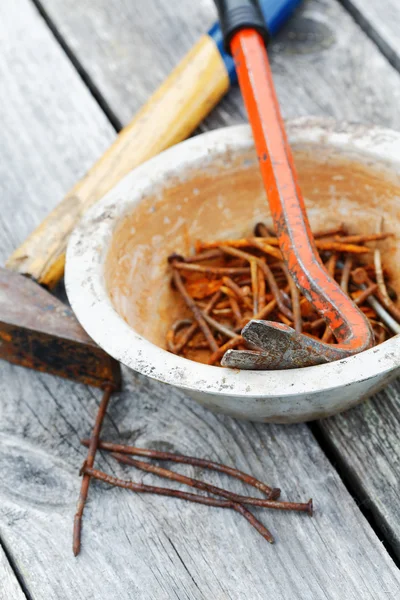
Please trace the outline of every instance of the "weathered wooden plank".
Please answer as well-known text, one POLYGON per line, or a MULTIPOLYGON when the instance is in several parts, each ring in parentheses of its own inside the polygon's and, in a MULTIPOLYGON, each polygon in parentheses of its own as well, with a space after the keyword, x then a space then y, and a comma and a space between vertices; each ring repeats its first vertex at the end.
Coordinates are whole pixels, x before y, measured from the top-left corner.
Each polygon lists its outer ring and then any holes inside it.
POLYGON ((397 556, 400 556, 400 517, 399 494, 400 460, 400 382, 398 381, 359 407, 335 418, 322 421, 320 425, 324 437, 344 472, 349 485, 356 495, 360 505, 374 516, 380 534, 393 549, 397 556))
MULTIPOLYGON (((312 494, 318 508, 314 519, 294 514, 256 513, 276 535, 277 544, 271 547, 234 514, 158 498, 140 496, 94 484, 84 522, 82 554, 75 560, 71 549, 72 519, 79 487, 77 469, 84 455, 78 439, 91 431, 100 393, 75 384, 0 363, 0 536, 5 540, 32 598, 86 599, 99 597, 141 599, 181 598, 282 599, 295 598, 336 599, 348 598, 385 599, 399 594, 400 578, 397 570, 305 426, 282 427, 242 423, 206 411, 180 393, 135 374, 125 372, 125 390, 113 400, 105 422, 104 437, 209 457, 235 465, 282 487, 286 497, 305 498, 312 494)), ((68 94, 86 101, 85 123, 92 123, 80 137, 79 124, 68 133, 70 160, 63 163, 65 148, 61 141, 51 147, 52 170, 42 172, 38 183, 31 181, 32 216, 21 211, 19 222, 14 220, 15 242, 54 198, 57 185, 69 187, 68 177, 81 175, 83 150, 77 147, 87 142, 96 153, 96 130, 108 130, 96 106, 71 72, 63 84, 63 71, 71 68, 26 2, 22 0, 1 7, 0 27, 6 24, 0 38, 9 39, 2 70, 8 65, 4 112, 13 114, 15 104, 33 118, 35 138, 41 139, 60 117, 58 106, 68 94), (41 85, 35 92, 45 94, 40 100, 27 89, 25 81, 39 34, 48 54, 37 74, 56 54, 57 86, 53 87, 51 100, 41 85), (17 21, 14 6, 25 24, 14 37, 8 21, 17 21), (14 55, 21 57, 15 70, 14 55), (40 118, 47 105, 46 119, 40 118)), ((38 144, 35 155, 27 153, 29 142, 16 136, 14 123, 8 142, 4 170, 13 173, 5 215, 25 206, 22 184, 34 173, 36 165, 46 161, 49 150, 46 144, 38 144), (17 169, 24 154, 24 168, 17 169)), ((153 27, 154 44, 165 44, 160 33, 167 14, 172 15, 173 5, 159 2, 160 18, 154 22, 154 10, 135 24, 139 31, 153 27)), ((116 40, 132 34, 134 27, 124 30, 123 3, 109 7, 96 3, 97 17, 107 22, 121 8, 121 30, 114 33, 116 40)), ((128 471, 103 457, 98 464, 112 473, 128 475, 128 471)), ((173 37, 194 35, 170 18, 173 37)), ((1 252, 9 252, 7 230, 0 229, 1 252)), ((228 102, 216 118, 225 123, 233 106, 228 102)), ((83 112, 76 98, 72 107, 63 106, 63 110, 83 112)), ((210 3, 200 3, 198 9, 211 16, 210 3)), ((225 484, 223 477, 207 475, 214 484, 225 484)), ((183 19, 190 2, 180 3, 180 14, 183 19)), ((92 17, 93 4, 85 3, 87 20, 92 17)), ((130 61, 120 47, 115 40, 117 55, 130 61)), ((232 490, 244 491, 240 483, 233 483, 232 490)), ((314 53, 301 60, 315 63, 314 53)), ((104 24, 102 38, 107 38, 104 24)), ((100 135, 98 148, 104 143, 100 135)))
POLYGON ((0 215, 0 227, 2 231, 2 241, 0 251, 0 261, 3 262, 60 199, 63 195, 105 150, 115 135, 113 129, 87 89, 83 85, 75 70, 36 11, 28 0, 17 0, 10 3, 0 3, 0 81, 0 103, 2 115, 0 177, 1 210, 0 215))
POLYGON ((398 33, 400 25, 400 12, 397 0, 383 0, 379 2, 375 0, 339 0, 354 17, 364 30, 376 43, 384 54, 397 69, 400 69, 400 42, 398 33))
MULTIPOLYGON (((105 0, 94 3, 89 0, 83 0, 78 4, 73 0, 42 0, 41 4, 115 115, 125 124, 195 41, 215 21, 216 13, 212 0, 204 0, 194 3, 187 0, 165 4, 159 0, 149 0, 145 2, 127 2, 116 0, 112 5, 105 0)), ((340 119, 394 125, 400 121, 398 106, 400 98, 397 79, 385 60, 336 0, 306 0, 289 25, 270 48, 276 85, 285 117, 307 115, 329 115, 340 119)), ((240 92, 232 91, 226 101, 216 109, 206 125, 213 127, 244 121, 240 92)))
MULTIPOLYGON (((316 502, 316 517, 258 511, 258 515, 276 536, 277 544, 270 546, 234 514, 156 497, 140 496, 94 484, 85 517, 82 554, 75 560, 71 551, 71 525, 79 483, 76 471, 83 454, 78 445, 79 435, 89 431, 93 421, 99 394, 74 384, 62 384, 54 378, 2 364, 0 387, 3 405, 0 463, 3 476, 0 489, 1 532, 12 550, 17 567, 23 572, 33 598, 59 598, 117 597, 141 599, 160 598, 293 598, 386 598, 400 591, 400 575, 305 426, 290 427, 255 425, 212 414, 178 393, 138 375, 127 374, 125 392, 113 399, 105 425, 104 436, 142 445, 170 449, 233 463, 283 488, 285 497, 307 498, 311 494, 316 502), (13 377, 15 386, 11 391, 9 382, 13 377)), ((117 475, 132 476, 130 471, 112 463, 110 459, 101 459, 98 465, 117 475)), ((207 479, 221 485, 226 481, 222 476, 207 474, 207 479)), ((193 475, 206 476, 195 469, 188 469, 193 475)), ((150 475, 140 475, 147 482, 152 481, 150 475)), ((238 483, 231 488, 244 491, 238 483)))
MULTIPOLYGON (((271 46, 270 51, 277 88, 285 117, 311 114, 332 116, 340 120, 358 121, 400 128, 400 94, 399 75, 336 0, 307 0, 286 29, 271 46)), ((112 10, 106 0, 96 2, 96 8, 87 0, 82 1, 78 11, 73 0, 44 0, 43 4, 77 57, 121 121, 126 122, 171 67, 215 17, 212 0, 196 3, 196 9, 189 0, 180 3, 178 11, 171 2, 167 6, 158 0, 149 0, 144 4, 115 1, 112 10), (138 57, 137 48, 142 49, 138 57)), ((387 444, 395 448, 400 435, 400 424, 393 419, 393 411, 399 402, 395 387, 390 387, 384 397, 391 399, 372 403, 381 407, 379 411, 370 409, 372 416, 367 425, 363 407, 353 412, 348 427, 335 426, 335 419, 324 423, 323 427, 344 466, 352 475, 358 470, 357 453, 361 458, 368 455, 368 466, 373 465, 368 474, 368 495, 380 527, 392 545, 399 546, 400 526, 397 503, 387 501, 387 493, 383 496, 381 487, 386 478, 393 494, 397 494, 397 482, 400 478, 400 465, 393 454, 383 452, 381 439, 372 434, 375 426, 386 433, 387 444), (358 429, 365 429, 371 434, 359 438, 358 429), (348 446, 357 446, 357 452, 348 452, 348 446), (382 465, 382 455, 387 457, 386 469, 382 465)), ((358 6, 376 27, 385 27, 395 33, 391 40, 397 41, 398 11, 394 0, 385 0, 381 3, 357 0, 343 0, 358 6)), ((232 90, 227 98, 204 124, 202 129, 240 122, 244 117, 239 90, 232 90)), ((364 496, 367 488, 361 486, 360 493, 364 496)))
POLYGON ((0 600, 25 600, 26 598, 9 563, 3 550, 0 545, 0 571, 1 575, 0 580, 0 600))

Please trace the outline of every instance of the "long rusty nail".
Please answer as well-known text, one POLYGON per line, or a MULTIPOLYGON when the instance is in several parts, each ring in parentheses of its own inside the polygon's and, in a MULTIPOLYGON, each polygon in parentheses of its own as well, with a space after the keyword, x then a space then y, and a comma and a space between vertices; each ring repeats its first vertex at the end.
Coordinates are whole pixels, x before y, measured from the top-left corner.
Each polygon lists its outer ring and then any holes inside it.
POLYGON ((282 261, 282 269, 285 273, 288 283, 291 295, 291 300, 293 317, 295 332, 302 333, 303 326, 302 323, 302 319, 300 303, 300 296, 299 291, 285 264, 282 261))
POLYGON ((237 301, 234 297, 229 297, 230 306, 236 321, 236 326, 240 326, 243 316, 240 309, 239 305, 237 301))
MULTIPOLYGON (((190 327, 185 331, 180 340, 176 343, 175 348, 175 353, 179 353, 185 346, 193 336, 199 328, 197 321, 190 327)), ((221 292, 217 291, 212 297, 205 308, 204 308, 202 313, 209 314, 213 308, 217 303, 221 296, 221 292)))
POLYGON ((354 300, 355 304, 359 306, 361 306, 370 296, 376 292, 378 288, 377 284, 372 283, 369 287, 365 288, 354 300))
POLYGON ((174 268, 179 270, 186 271, 192 271, 217 275, 223 276, 224 275, 233 275, 250 274, 250 268, 246 267, 216 267, 193 264, 189 263, 179 262, 178 261, 174 263, 174 268))
POLYGON ((340 226, 324 230, 318 230, 313 233, 313 238, 318 239, 326 237, 331 237, 338 234, 344 234, 348 231, 347 230, 343 222, 340 226))
POLYGON ((353 259, 351 255, 350 255, 346 257, 343 268, 341 278, 340 284, 342 289, 345 293, 348 293, 348 287, 350 274, 352 267, 353 263, 353 259))
MULTIPOLYGON (((337 261, 337 254, 333 253, 335 254, 332 254, 328 261, 327 260, 326 266, 328 273, 332 276, 330 277, 335 278, 335 273, 337 261)), ((333 339, 333 334, 329 326, 326 326, 325 330, 322 337, 322 341, 326 343, 331 343, 333 339)))
MULTIPOLYGON (((98 447, 107 451, 130 455, 134 455, 146 457, 154 459, 169 461, 181 464, 187 464, 222 473, 239 480, 259 490, 263 493, 270 499, 276 499, 281 491, 277 488, 272 488, 254 477, 235 468, 219 463, 205 459, 168 452, 159 451, 122 444, 117 444, 101 440, 100 439, 98 447)), ((88 446, 90 440, 85 439, 81 440, 81 445, 88 446)))
POLYGON ((237 336, 231 339, 220 347, 217 351, 212 354, 208 360, 208 365, 213 365, 221 360, 226 351, 232 349, 237 348, 239 345, 244 343, 244 339, 241 335, 237 335, 237 336))
POLYGON ((241 287, 229 277, 225 276, 224 278, 223 276, 223 282, 225 285, 227 287, 235 294, 237 298, 241 300, 248 308, 252 309, 252 305, 249 298, 244 294, 244 291, 242 287, 241 287))
POLYGON ((111 395, 115 388, 112 384, 104 384, 104 393, 100 403, 91 437, 89 442, 87 455, 82 468, 83 477, 81 485, 80 495, 78 500, 77 509, 74 517, 73 534, 73 552, 76 557, 79 554, 81 546, 81 539, 82 519, 88 493, 90 482, 90 475, 86 473, 86 469, 93 467, 96 453, 98 448, 99 438, 103 422, 111 395))
POLYGON ((254 517, 246 508, 239 504, 228 500, 221 500, 214 498, 167 488, 162 488, 134 482, 130 480, 124 480, 107 474, 101 471, 89 467, 85 467, 85 474, 113 486, 131 490, 137 493, 149 493, 159 495, 172 497, 210 506, 232 509, 244 516, 259 533, 270 543, 274 543, 274 538, 267 528, 254 517))
POLYGON ((331 252, 338 253, 351 253, 357 255, 361 255, 370 253, 371 249, 367 247, 354 244, 348 244, 339 242, 331 241, 316 240, 316 245, 319 251, 331 252))
POLYGON ((232 338, 236 337, 236 335, 235 331, 223 325, 205 313, 201 311, 201 313, 205 321, 212 327, 227 337, 232 338))
POLYGON ((218 349, 218 345, 201 311, 186 290, 180 274, 176 268, 178 263, 173 263, 173 280, 177 289, 196 320, 199 327, 202 331, 213 353, 218 349))
POLYGON ((384 240, 390 238, 388 237, 393 237, 393 233, 378 233, 376 234, 372 234, 350 235, 346 236, 338 237, 334 240, 341 243, 356 244, 360 244, 368 242, 384 240))
POLYGON ((374 261, 376 276, 378 287, 378 292, 379 298, 382 303, 397 321, 400 321, 400 311, 391 299, 389 295, 385 284, 384 279, 381 261, 381 254, 379 249, 376 249, 374 253, 374 261))
POLYGON ((225 253, 244 258, 250 263, 255 260, 263 272, 270 288, 271 292, 274 296, 281 311, 287 318, 293 320, 293 314, 287 307, 284 303, 282 299, 281 291, 276 282, 275 276, 273 275, 272 271, 269 266, 260 259, 248 253, 233 248, 225 247, 221 246, 221 250, 225 253))
POLYGON ((369 296, 367 301, 379 316, 382 320, 394 334, 400 334, 400 325, 392 316, 378 301, 374 296, 369 296))
POLYGON ((258 295, 259 307, 259 311, 263 309, 265 307, 266 303, 266 283, 264 273, 260 267, 259 266, 258 278, 259 282, 258 295))
POLYGON ((308 504, 297 503, 279 502, 273 500, 250 497, 237 494, 205 482, 192 478, 183 475, 167 469, 142 461, 135 459, 123 454, 113 452, 111 455, 120 462, 171 480, 205 491, 227 498, 235 502, 269 508, 287 510, 308 511, 308 504))
POLYGON ((193 255, 195 256, 185 257, 182 262, 189 263, 194 263, 201 262, 214 259, 219 258, 222 256, 222 252, 217 248, 216 249, 212 249, 193 255))
MULTIPOLYGON (((400 311, 389 298, 389 302, 386 297, 381 291, 378 284, 378 289, 375 291, 379 301, 388 312, 400 323, 400 311)), ((374 284, 363 267, 356 268, 351 274, 354 282, 360 285, 365 283, 368 287, 374 284)))
POLYGON ((259 307, 259 292, 258 269, 258 264, 256 260, 253 260, 250 262, 251 280, 253 299, 253 315, 257 314, 259 307))

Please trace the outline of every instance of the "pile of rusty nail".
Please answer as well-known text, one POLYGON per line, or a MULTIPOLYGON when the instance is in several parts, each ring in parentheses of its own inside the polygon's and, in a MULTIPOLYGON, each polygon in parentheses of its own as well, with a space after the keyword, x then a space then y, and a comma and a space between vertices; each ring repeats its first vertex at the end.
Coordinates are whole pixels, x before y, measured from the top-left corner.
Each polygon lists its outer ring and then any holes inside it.
MULTIPOLYGON (((204 242, 197 242, 195 254, 185 257, 173 253, 168 259, 172 272, 172 285, 183 300, 181 317, 171 325, 166 337, 166 346, 169 351, 189 359, 217 366, 228 349, 246 349, 245 343, 240 333, 244 326, 252 319, 277 321, 293 327, 297 332, 330 343, 336 342, 331 331, 306 298, 300 294, 282 259, 275 234, 264 223, 257 223, 252 237, 204 242)), ((400 331, 400 311, 395 304, 396 295, 389 285, 389 273, 382 266, 380 249, 376 247, 378 242, 390 238, 393 234, 387 233, 349 235, 345 224, 328 230, 314 232, 314 239, 321 258, 329 272, 369 319, 375 335, 375 344, 380 344, 400 331)))
POLYGON ((91 438, 80 441, 89 450, 80 472, 82 479, 81 489, 74 521, 73 540, 73 550, 75 557, 79 554, 81 547, 81 538, 82 520, 91 478, 96 479, 113 486, 129 490, 134 492, 166 496, 214 507, 232 509, 240 514, 270 543, 274 543, 274 538, 270 532, 250 511, 245 505, 286 511, 306 512, 312 517, 313 511, 312 499, 304 503, 279 501, 280 489, 271 487, 252 476, 234 468, 208 460, 189 456, 113 443, 100 440, 100 432, 113 388, 107 384, 100 404, 91 438), (109 452, 111 457, 121 463, 205 492, 207 495, 196 494, 175 489, 155 486, 116 477, 94 468, 95 455, 98 449, 109 452), (264 498, 241 495, 203 481, 185 476, 169 469, 163 468, 149 462, 132 458, 133 455, 159 461, 166 461, 194 466, 228 475, 256 489, 263 494, 264 498))

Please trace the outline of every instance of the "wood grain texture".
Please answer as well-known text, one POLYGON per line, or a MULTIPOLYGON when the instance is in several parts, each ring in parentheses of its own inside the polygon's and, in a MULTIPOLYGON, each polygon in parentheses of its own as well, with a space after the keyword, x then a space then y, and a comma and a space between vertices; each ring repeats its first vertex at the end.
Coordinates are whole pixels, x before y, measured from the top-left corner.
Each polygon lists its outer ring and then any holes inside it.
POLYGON ((379 2, 375 0, 340 0, 340 1, 367 33, 376 43, 391 63, 399 70, 400 68, 400 42, 398 33, 400 25, 400 8, 397 0, 383 0, 379 2))
POLYGON ((0 250, 0 261, 4 261, 75 182, 105 150, 114 138, 114 131, 58 45, 41 18, 28 0, 16 0, 10 3, 0 3, 0 102, 2 117, 1 141, 0 182, 1 205, 0 226, 2 233, 2 242, 0 250))
POLYGON ((323 435, 335 457, 335 461, 343 469, 350 488, 354 491, 361 506, 372 515, 382 536, 399 558, 400 554, 400 517, 399 494, 400 460, 400 382, 397 381, 370 400, 364 403, 357 408, 331 419, 322 421, 320 425, 323 435))
POLYGON ((26 598, 7 559, 3 550, 0 545, 0 600, 25 600, 26 598))
POLYGON ((188 54, 118 136, 112 145, 83 178, 72 189, 24 243, 15 251, 7 262, 7 267, 30 277, 49 288, 53 288, 62 278, 64 271, 66 246, 71 233, 83 214, 129 172, 137 166, 171 146, 187 138, 203 119, 225 94, 229 87, 229 78, 220 54, 212 40, 207 36, 202 36, 188 54))
MULTIPOLYGON (((4 475, 0 488, 0 525, 2 534, 33 598, 63 598, 118 597, 133 599, 168 598, 276 598, 284 600, 288 598, 395 598, 400 591, 400 575, 305 426, 292 427, 255 425, 215 415, 190 401, 184 395, 138 375, 126 373, 124 393, 113 397, 102 437, 141 445, 205 456, 237 466, 283 488, 285 498, 306 499, 313 495, 317 514, 311 519, 304 515, 262 511, 256 513, 276 536, 276 545, 270 546, 236 514, 157 497, 141 496, 94 483, 84 521, 82 554, 75 560, 71 551, 71 526, 79 484, 76 470, 85 453, 78 443, 79 436, 91 430, 100 394, 77 384, 61 384, 55 378, 18 369, 4 363, 1 367, 0 391, 3 399, 1 421, 0 466, 4 475), (8 383, 13 376, 14 388, 10 395, 8 383)), ((138 474, 103 457, 97 465, 113 474, 160 482, 149 475, 138 474)), ((223 476, 183 467, 182 471, 220 485, 227 482, 223 476)), ((231 489, 244 492, 243 484, 231 482, 231 489)))
MULTIPOLYGON (((285 118, 302 115, 329 115, 341 120, 365 122, 400 129, 400 80, 398 74, 344 8, 335 0, 306 0, 286 28, 269 47, 275 82, 285 118)), ((180 10, 175 12, 173 4, 165 6, 158 0, 149 0, 144 4, 115 1, 113 11, 104 0, 94 10, 89 0, 83 0, 77 12, 73 0, 44 0, 43 5, 115 113, 125 123, 156 84, 204 28, 213 21, 215 14, 212 0, 204 0, 196 5, 196 12, 192 15, 192 5, 189 1, 180 3, 180 10), (143 54, 139 59, 135 55, 135 46, 143 46, 143 54), (135 34, 131 35, 130 22, 136 22, 135 34), (182 28, 182 19, 186 19, 187 26, 182 28), (152 70, 146 69, 145 64, 152 64, 152 70), (134 61, 130 63, 129 56, 135 56, 134 61)), ((342 430, 333 418, 322 425, 344 468, 352 475, 358 469, 356 455, 368 455, 368 464, 373 463, 368 479, 368 495, 382 534, 398 549, 400 542, 400 525, 397 502, 387 502, 382 493, 382 485, 386 477, 391 491, 396 496, 400 471, 396 453, 386 454, 387 466, 383 467, 381 440, 373 434, 375 427, 387 432, 389 446, 397 448, 397 441, 400 437, 400 423, 392 417, 400 401, 396 387, 391 387, 371 406, 379 406, 380 410, 369 409, 367 421, 363 406, 353 411, 350 425, 342 430), (358 437, 359 428, 367 430, 372 435, 358 437), (355 444, 358 452, 347 452, 355 444)), ((367 32, 379 31, 386 43, 398 48, 397 36, 400 14, 396 0, 383 0, 382 4, 370 0, 341 0, 348 5, 357 6, 360 13, 372 26, 367 32)), ((202 126, 200 130, 241 122, 245 117, 238 89, 232 90, 202 126)), ((355 488, 364 498, 366 483, 360 488, 356 477, 355 488)))
MULTIPOLYGON (((41 0, 42 5, 113 112, 123 124, 127 123, 197 39, 216 20, 216 12, 212 0, 204 0, 194 3, 189 0, 182 0, 177 10, 175 2, 163 3, 159 0, 148 0, 144 2, 128 2, 115 0, 112 5, 105 0, 83 0, 78 4, 73 0, 41 0)), ((368 122, 392 126, 400 122, 398 107, 400 99, 398 78, 382 56, 336 0, 306 0, 285 29, 270 46, 270 52, 275 82, 285 118, 307 115, 328 115, 344 120, 368 122)), ((243 122, 244 114, 239 89, 234 89, 202 127, 207 128, 243 122)))
MULTIPOLYGON (((305 426, 272 426, 244 423, 208 412, 179 392, 125 370, 125 390, 112 400, 103 433, 104 438, 203 456, 237 466, 283 489, 285 498, 306 500, 314 496, 316 516, 257 511, 257 515, 275 534, 277 543, 271 547, 236 514, 131 493, 93 484, 84 520, 82 554, 75 560, 71 549, 72 523, 80 483, 77 472, 86 451, 79 446, 79 437, 90 434, 101 392, 0 362, 0 536, 9 550, 33 600, 105 598, 142 599, 262 599, 395 599, 400 593, 400 574, 305 426)), ((29 140, 18 135, 17 122, 9 126, 12 152, 4 153, 4 170, 9 176, 7 205, 3 205, 3 216, 18 213, 9 228, 0 228, 0 256, 7 255, 14 240, 23 236, 63 184, 81 174, 84 142, 95 154, 113 134, 51 37, 43 32, 43 23, 23 0, 17 0, 10 6, 2 5, 0 24, 7 23, 8 54, 3 63, 3 71, 8 63, 6 100, 31 116, 30 130, 36 135, 29 140), (37 55, 29 45, 41 34, 41 51, 56 57, 57 85, 52 88, 53 97, 39 100, 26 86, 26 73, 37 55), (33 154, 31 145, 51 128, 58 118, 73 120, 66 144, 75 141, 77 148, 69 147, 70 161, 64 161, 65 144, 37 143, 33 154), (31 185, 32 214, 21 208, 27 205, 22 185, 31 185), (87 128, 84 135, 72 125, 84 110, 87 128), (26 26, 10 42, 11 20, 26 26), (39 182, 34 177, 35 170, 49 159, 54 171, 40 170, 39 182), (63 105, 72 84, 73 105, 63 105), (53 110, 59 93, 64 113, 53 110), (13 67, 18 55, 18 69, 13 67)), ((140 3, 85 4, 84 19, 102 19, 104 39, 123 40, 135 30, 153 29, 146 48, 163 48, 163 23, 170 23, 169 39, 174 46, 164 53, 171 59, 182 52, 179 43, 198 33, 194 16, 183 26, 190 2, 181 2, 178 21, 173 25, 172 4, 152 1, 146 20, 125 22, 132 17, 122 11, 121 29, 104 29, 119 11, 140 3), (154 20, 154 6, 159 6, 158 19, 154 20)), ((354 27, 352 31, 366 53, 371 52, 388 81, 393 96, 399 93, 397 79, 364 38, 354 27)), ((213 124, 243 118, 230 99, 212 119, 213 124)), ((130 471, 102 457, 97 465, 113 474, 130 476, 130 471)), ((220 485, 227 483, 225 477, 182 468, 185 472, 220 485)), ((306 67, 324 59, 319 50, 299 57, 306 67)), ((336 11, 334 5, 314 4, 315 19, 324 20, 323 10, 336 11)), ((131 61, 130 70, 149 83, 151 69, 135 70, 131 61)), ((342 23, 335 24, 340 32, 352 24, 338 8, 342 23)), ((211 16, 210 2, 201 2, 195 10, 211 16)), ((130 60, 132 56, 118 51, 113 65, 130 60)), ((231 490, 244 493, 243 485, 231 482, 231 490)), ((158 67, 164 77, 169 69, 168 60, 158 67)), ((160 481, 141 474, 144 482, 160 481)), ((299 58, 283 54, 289 62, 299 58)), ((36 70, 46 69, 47 59, 36 70)), ((287 76, 281 72, 281 88, 287 76)))

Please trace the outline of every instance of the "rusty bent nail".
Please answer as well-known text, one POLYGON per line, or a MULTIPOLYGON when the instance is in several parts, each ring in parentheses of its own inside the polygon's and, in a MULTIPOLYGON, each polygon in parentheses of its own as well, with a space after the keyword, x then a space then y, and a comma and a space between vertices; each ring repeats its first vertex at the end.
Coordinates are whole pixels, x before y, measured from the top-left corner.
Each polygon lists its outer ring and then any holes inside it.
POLYGON ((220 363, 224 366, 246 369, 277 369, 303 367, 339 360, 367 349, 373 345, 374 335, 368 320, 327 271, 319 257, 306 212, 304 200, 299 185, 292 154, 281 115, 263 38, 257 31, 246 27, 233 35, 230 41, 230 48, 234 60, 242 94, 252 128, 261 173, 281 253, 291 276, 303 294, 330 328, 338 343, 334 345, 308 337, 281 323, 253 320, 242 330, 242 336, 250 347, 250 351, 228 350, 220 363))
MULTIPOLYGON (((168 452, 136 447, 128 445, 114 443, 100 440, 98 447, 104 450, 121 454, 136 455, 154 459, 174 462, 180 464, 187 464, 209 470, 219 472, 232 477, 245 483, 257 489, 266 495, 268 499, 275 500, 280 496, 280 488, 272 488, 254 477, 235 468, 219 463, 214 462, 210 460, 168 452)), ((91 440, 83 439, 80 443, 88 448, 91 440)))
POLYGON ((274 543, 274 538, 268 529, 245 507, 241 504, 227 499, 222 500, 212 497, 185 492, 180 490, 149 485, 128 480, 121 479, 92 468, 86 466, 85 475, 99 480, 114 486, 141 493, 148 493, 176 498, 210 506, 232 509, 241 514, 270 544, 274 543))
POLYGON ((87 474, 87 470, 93 467, 99 441, 99 437, 109 401, 113 392, 116 389, 114 384, 109 382, 104 382, 103 388, 104 392, 98 410, 94 427, 88 446, 88 451, 87 456, 80 470, 80 474, 82 478, 81 488, 76 511, 74 518, 73 533, 73 552, 76 557, 80 553, 81 543, 81 538, 82 518, 88 494, 90 482, 90 475, 87 474))
MULTIPOLYGON (((306 512, 312 517, 313 510, 312 499, 305 503, 283 502, 268 498, 267 499, 245 496, 234 493, 206 482, 185 476, 181 474, 152 464, 148 462, 141 461, 119 453, 112 452, 111 456, 120 462, 171 480, 205 491, 227 498, 235 502, 273 509, 284 510, 292 510, 302 512, 306 512)), ((280 491, 275 489, 274 494, 280 491)))

